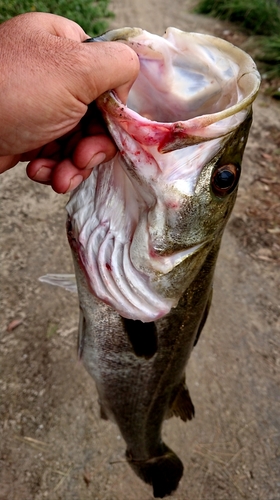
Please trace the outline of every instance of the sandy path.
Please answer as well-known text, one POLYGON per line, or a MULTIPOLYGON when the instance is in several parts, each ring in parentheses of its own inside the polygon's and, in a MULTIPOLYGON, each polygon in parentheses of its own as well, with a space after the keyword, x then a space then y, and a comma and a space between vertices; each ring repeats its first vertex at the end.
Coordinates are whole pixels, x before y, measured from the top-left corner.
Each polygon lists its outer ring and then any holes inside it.
MULTIPOLYGON (((76 360, 75 351, 78 309, 75 296, 43 286, 36 279, 47 272, 71 272, 72 264, 64 233, 64 206, 67 199, 27 180, 22 168, 18 167, 1 178, 1 286, 2 290, 1 337, 1 415, 0 500, 148 500, 152 498, 150 488, 135 477, 123 459, 124 444, 115 425, 100 420, 94 384, 76 360), (9 332, 5 328, 14 319, 22 319, 21 325, 9 332)), ((164 427, 164 439, 179 454, 185 465, 185 475, 173 499, 177 500, 278 500, 280 495, 279 470, 279 329, 279 270, 268 251, 254 255, 254 246, 248 247, 248 240, 258 239, 258 219, 254 227, 245 212, 254 203, 252 181, 258 176, 276 175, 275 166, 265 159, 260 163, 261 154, 272 155, 277 143, 271 131, 279 128, 279 105, 261 96, 255 107, 255 120, 244 161, 244 170, 237 203, 231 222, 226 231, 216 273, 213 307, 201 339, 194 351, 188 367, 188 382, 196 410, 196 420, 187 424, 173 418, 164 427), (267 256, 264 261, 253 255, 267 256)), ((222 32, 225 25, 217 21, 190 15, 184 2, 177 0, 134 1, 114 0, 112 4, 116 15, 111 27, 135 25, 160 34, 170 25, 186 30, 214 33, 222 32)), ((272 196, 269 190, 263 194, 265 199, 272 196)))

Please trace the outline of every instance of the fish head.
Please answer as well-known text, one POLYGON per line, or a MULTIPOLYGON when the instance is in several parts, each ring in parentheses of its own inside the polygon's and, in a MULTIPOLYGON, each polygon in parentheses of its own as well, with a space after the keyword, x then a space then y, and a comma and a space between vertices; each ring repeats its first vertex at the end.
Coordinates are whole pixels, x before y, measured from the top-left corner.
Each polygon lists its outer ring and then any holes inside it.
POLYGON ((123 317, 148 322, 154 321, 168 314, 194 279, 214 245, 218 246, 225 226, 234 205, 241 168, 241 162, 251 123, 251 105, 258 90, 260 79, 253 61, 249 56, 229 43, 211 36, 183 32, 170 27, 162 38, 137 28, 125 28, 102 35, 97 41, 118 40, 129 45, 137 52, 140 62, 140 72, 130 92, 125 106, 114 92, 107 92, 98 98, 97 103, 119 151, 112 160, 95 168, 90 177, 74 191, 67 206, 69 218, 69 239, 75 259, 85 275, 88 287, 88 293, 109 305, 123 317))

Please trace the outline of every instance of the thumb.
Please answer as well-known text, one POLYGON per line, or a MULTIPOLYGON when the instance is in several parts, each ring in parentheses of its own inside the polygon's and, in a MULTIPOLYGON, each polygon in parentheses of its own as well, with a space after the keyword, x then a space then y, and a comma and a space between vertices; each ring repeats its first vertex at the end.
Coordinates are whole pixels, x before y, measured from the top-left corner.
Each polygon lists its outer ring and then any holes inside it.
POLYGON ((115 90, 120 100, 126 104, 128 93, 138 74, 139 70, 139 62, 137 54, 128 46, 124 43, 120 42, 94 42, 92 43, 82 43, 80 49, 79 54, 81 59, 79 67, 80 79, 80 85, 76 90, 78 99, 87 105, 103 93, 109 90, 115 90))
POLYGON ((138 74, 140 65, 138 57, 135 51, 122 42, 102 42, 82 43, 89 39, 85 32, 76 23, 64 18, 50 14, 44 14, 36 13, 36 19, 34 14, 30 14, 28 19, 32 18, 35 21, 39 20, 49 34, 54 35, 47 42, 54 44, 53 50, 56 55, 56 65, 59 65, 64 77, 66 71, 70 87, 68 87, 71 93, 79 99, 82 103, 87 105, 108 90, 115 90, 122 102, 126 102, 128 93, 138 74))
POLYGON ((33 14, 28 17, 35 21, 39 20, 49 34, 54 35, 47 42, 55 45, 53 48, 56 55, 56 63, 67 78, 70 86, 70 93, 78 98, 82 103, 87 105, 103 93, 109 90, 115 90, 121 100, 125 103, 130 89, 139 72, 139 61, 136 52, 122 42, 104 42, 82 43, 89 38, 81 27, 69 20, 55 15, 37 13, 37 17, 33 14))

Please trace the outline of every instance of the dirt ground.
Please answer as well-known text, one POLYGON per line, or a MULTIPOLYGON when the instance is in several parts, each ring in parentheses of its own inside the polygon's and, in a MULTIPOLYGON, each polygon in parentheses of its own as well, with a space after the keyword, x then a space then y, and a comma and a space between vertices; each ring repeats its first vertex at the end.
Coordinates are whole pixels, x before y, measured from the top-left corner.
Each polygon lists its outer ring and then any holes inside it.
MULTIPOLYGON (((72 264, 64 229, 66 196, 57 195, 50 189, 27 180, 23 164, 1 176, 1 371, 0 375, 1 395, 0 500, 152 500, 151 489, 136 477, 124 460, 125 446, 115 424, 100 420, 95 385, 76 358, 76 339, 78 315, 77 298, 67 292, 38 283, 38 277, 47 273, 72 272, 72 264)), ((280 105, 260 93, 254 108, 254 121, 243 165, 243 171, 237 203, 225 233, 216 271, 213 306, 202 336, 192 355, 187 371, 188 384, 196 409, 196 419, 186 424, 174 418, 164 424, 164 439, 185 463, 185 473, 177 491, 173 496, 174 500, 280 500, 280 358, 279 351, 280 312, 279 303, 280 223, 279 181, 280 167, 280 105)), ((114 0, 111 5, 116 15, 111 27, 138 26, 161 35, 167 26, 175 26, 186 31, 197 31, 224 36, 239 44, 242 39, 228 24, 188 13, 186 2, 178 0, 140 0, 114 0)))

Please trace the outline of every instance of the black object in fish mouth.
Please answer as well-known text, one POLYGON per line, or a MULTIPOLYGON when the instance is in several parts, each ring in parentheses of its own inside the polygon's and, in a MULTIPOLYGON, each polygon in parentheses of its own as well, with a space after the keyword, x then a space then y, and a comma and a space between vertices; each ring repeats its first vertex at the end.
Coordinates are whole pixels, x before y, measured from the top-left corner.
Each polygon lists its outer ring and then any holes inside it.
POLYGON ((134 352, 136 356, 141 357, 148 359, 154 356, 157 351, 157 333, 156 326, 154 322, 143 323, 142 321, 122 318, 124 329, 132 346, 134 352))

